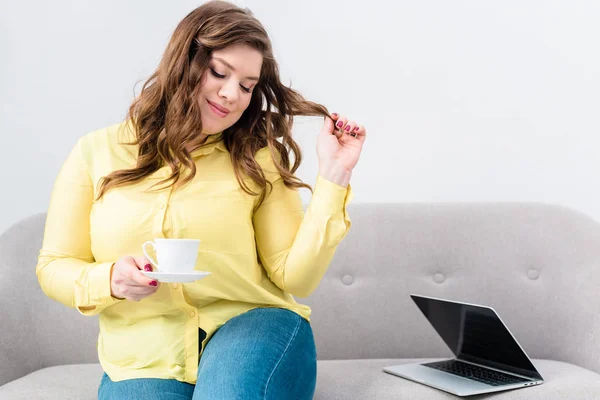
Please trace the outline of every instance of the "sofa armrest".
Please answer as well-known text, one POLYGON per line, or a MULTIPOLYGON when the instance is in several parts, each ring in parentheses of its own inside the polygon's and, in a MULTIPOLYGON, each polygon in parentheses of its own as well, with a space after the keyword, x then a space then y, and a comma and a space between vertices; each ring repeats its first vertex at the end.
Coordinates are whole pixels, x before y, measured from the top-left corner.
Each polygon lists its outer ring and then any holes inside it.
POLYGON ((42 244, 46 213, 41 213, 24 219, 15 224, 0 236, 0 385, 4 384, 41 368, 66 364, 94 363, 98 361, 96 347, 98 332, 98 318, 82 316, 77 310, 69 308, 45 295, 38 282, 35 269, 39 252, 42 244))
POLYGON ((19 223, 12 226, 0 236, 0 327, 0 386, 27 374, 41 367, 40 349, 36 335, 36 321, 32 312, 33 303, 40 298, 37 294, 39 287, 35 273, 36 259, 35 255, 41 246, 41 237, 29 229, 29 225, 19 223))
POLYGON ((559 340, 549 341, 550 345, 546 352, 547 358, 571 363, 590 370, 600 374, 600 349, 598 336, 600 332, 600 299, 598 292, 600 285, 600 259, 574 265, 570 274, 564 277, 556 289, 553 296, 559 300, 554 302, 563 305, 551 310, 551 316, 547 326, 547 335, 557 336, 559 340))

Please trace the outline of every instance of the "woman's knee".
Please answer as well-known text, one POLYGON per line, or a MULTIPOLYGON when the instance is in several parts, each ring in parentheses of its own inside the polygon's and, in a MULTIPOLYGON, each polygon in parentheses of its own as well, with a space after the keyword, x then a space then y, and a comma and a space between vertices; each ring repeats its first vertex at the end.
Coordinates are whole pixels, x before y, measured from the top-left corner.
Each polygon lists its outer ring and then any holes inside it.
POLYGON ((312 399, 316 385, 317 368, 316 361, 316 352, 312 332, 309 325, 299 327, 299 331, 294 339, 281 357, 280 361, 273 370, 265 389, 265 399, 281 399, 285 398, 302 400, 307 399, 312 399))
POLYGON ((311 328, 309 323, 297 314, 287 310, 266 308, 252 310, 229 321, 211 338, 201 358, 195 399, 208 398, 242 398, 246 399, 285 398, 311 398, 316 380, 316 352, 311 328), (294 395, 297 390, 301 393, 310 393, 306 397, 294 395), (274 397, 266 397, 271 393, 274 397))

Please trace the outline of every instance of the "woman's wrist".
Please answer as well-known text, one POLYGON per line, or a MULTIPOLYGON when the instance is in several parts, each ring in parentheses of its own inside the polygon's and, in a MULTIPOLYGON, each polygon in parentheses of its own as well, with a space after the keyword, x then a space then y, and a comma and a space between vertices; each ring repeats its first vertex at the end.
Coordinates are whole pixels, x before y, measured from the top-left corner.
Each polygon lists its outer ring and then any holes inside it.
POLYGON ((352 170, 348 170, 342 167, 331 164, 332 165, 325 165, 319 167, 319 175, 325 179, 336 184, 345 188, 348 186, 352 174, 352 170))
POLYGON ((112 284, 112 279, 113 271, 115 264, 114 262, 111 266, 110 270, 109 281, 111 296, 113 299, 118 300, 124 300, 125 298, 118 297, 114 294, 112 284))

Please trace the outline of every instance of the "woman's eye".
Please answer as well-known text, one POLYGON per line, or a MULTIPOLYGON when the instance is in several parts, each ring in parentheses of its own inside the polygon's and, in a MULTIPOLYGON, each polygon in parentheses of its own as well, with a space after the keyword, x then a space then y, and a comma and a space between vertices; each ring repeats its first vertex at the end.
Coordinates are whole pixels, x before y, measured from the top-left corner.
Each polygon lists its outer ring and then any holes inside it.
POLYGON ((218 73, 212 68, 210 68, 211 72, 213 75, 214 76, 218 78, 222 78, 221 79, 225 77, 225 75, 222 75, 218 73))
MULTIPOLYGON (((221 79, 225 78, 225 75, 222 75, 218 73, 212 68, 210 68, 210 70, 213 76, 214 76, 217 78, 221 79)), ((251 89, 246 87, 242 85, 240 85, 241 89, 245 92, 247 93, 251 93, 251 89)))

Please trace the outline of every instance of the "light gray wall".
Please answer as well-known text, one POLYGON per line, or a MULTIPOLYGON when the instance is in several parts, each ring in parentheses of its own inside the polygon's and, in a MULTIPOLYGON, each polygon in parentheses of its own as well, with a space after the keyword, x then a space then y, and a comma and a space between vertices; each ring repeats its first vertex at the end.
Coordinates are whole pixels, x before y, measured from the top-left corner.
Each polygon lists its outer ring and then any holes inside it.
MULTIPOLYGON (((539 201, 566 205, 600 219, 600 195, 596 179, 599 174, 600 53, 597 44, 600 33, 600 2, 593 0, 484 1, 478 0, 395 1, 317 0, 290 1, 240 0, 235 3, 250 7, 270 32, 280 64, 283 80, 332 111, 346 113, 368 126, 369 139, 352 180, 357 202, 502 201, 539 201)), ((2 201, 0 232, 22 217, 46 209, 53 182, 64 159, 79 136, 122 119, 133 96, 134 83, 144 80, 154 69, 177 22, 201 2, 193 1, 66 1, 0 0, 0 117, 2 201)), ((295 131, 306 157, 298 175, 313 184, 317 171, 315 145, 320 121, 306 118, 297 122, 295 131)))

